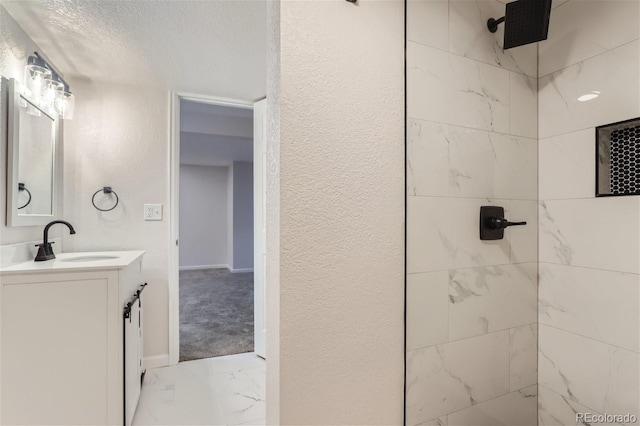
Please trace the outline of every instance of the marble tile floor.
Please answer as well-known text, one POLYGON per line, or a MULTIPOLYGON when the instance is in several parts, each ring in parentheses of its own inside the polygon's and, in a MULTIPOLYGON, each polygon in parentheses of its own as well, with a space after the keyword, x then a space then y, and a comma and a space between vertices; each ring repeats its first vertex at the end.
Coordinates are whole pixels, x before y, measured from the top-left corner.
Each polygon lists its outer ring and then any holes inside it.
POLYGON ((133 425, 265 425, 265 361, 253 353, 245 353, 236 355, 217 357, 184 362, 174 366, 159 368, 147 371, 133 425))

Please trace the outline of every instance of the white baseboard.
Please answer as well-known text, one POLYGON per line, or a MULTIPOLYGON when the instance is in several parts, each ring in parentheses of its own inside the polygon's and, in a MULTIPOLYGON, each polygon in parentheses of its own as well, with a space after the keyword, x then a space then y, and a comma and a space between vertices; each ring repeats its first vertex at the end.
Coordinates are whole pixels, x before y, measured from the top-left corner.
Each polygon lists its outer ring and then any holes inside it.
POLYGON ((190 270, 211 269, 226 269, 231 270, 230 266, 226 264, 219 264, 217 265, 206 265, 184 266, 180 266, 179 269, 181 271, 186 270, 190 270))
POLYGON ((240 268, 238 269, 230 269, 230 272, 233 273, 243 273, 254 272, 254 268, 240 268))
POLYGON ((144 357, 144 367, 147 369, 151 369, 168 366, 169 364, 169 354, 160 355, 149 357, 144 357))

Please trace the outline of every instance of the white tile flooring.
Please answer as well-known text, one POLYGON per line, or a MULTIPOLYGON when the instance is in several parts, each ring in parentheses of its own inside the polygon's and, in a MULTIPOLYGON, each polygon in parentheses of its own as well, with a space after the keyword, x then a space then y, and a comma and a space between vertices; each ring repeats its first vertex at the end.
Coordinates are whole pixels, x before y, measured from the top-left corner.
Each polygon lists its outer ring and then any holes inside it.
POLYGON ((133 425, 265 425, 265 361, 252 353, 242 354, 184 362, 175 366, 159 368, 147 371, 133 425))

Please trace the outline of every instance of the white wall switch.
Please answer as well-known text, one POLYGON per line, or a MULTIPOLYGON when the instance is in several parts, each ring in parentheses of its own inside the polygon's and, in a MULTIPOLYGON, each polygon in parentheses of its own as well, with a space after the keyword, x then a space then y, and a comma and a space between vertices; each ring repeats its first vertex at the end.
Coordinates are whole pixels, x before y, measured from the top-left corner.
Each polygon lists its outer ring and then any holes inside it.
POLYGON ((162 210, 162 204, 144 204, 144 221, 161 221, 163 217, 162 210))

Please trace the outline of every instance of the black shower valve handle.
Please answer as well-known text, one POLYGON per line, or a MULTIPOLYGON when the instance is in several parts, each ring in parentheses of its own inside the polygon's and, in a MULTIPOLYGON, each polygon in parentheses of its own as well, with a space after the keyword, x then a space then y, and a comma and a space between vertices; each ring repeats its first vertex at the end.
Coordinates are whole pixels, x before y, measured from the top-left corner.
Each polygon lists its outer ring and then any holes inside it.
POLYGON ((494 229, 504 229, 511 226, 520 226, 525 225, 528 223, 526 221, 518 222, 511 222, 504 218, 495 217, 491 217, 488 224, 489 228, 494 229))

